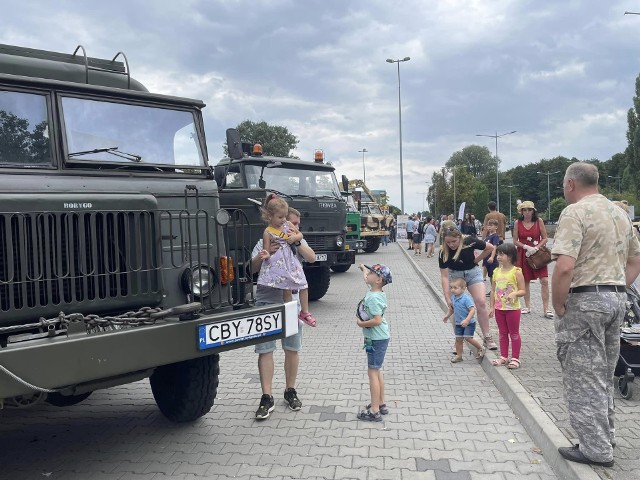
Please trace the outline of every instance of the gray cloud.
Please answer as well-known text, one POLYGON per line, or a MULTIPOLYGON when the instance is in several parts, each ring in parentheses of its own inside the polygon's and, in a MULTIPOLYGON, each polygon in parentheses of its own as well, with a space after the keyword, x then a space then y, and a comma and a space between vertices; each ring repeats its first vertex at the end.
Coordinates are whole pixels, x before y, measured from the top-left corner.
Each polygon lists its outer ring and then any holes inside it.
POLYGON ((394 204, 400 205, 397 68, 384 59, 411 56, 411 61, 401 64, 405 207, 412 212, 421 208, 425 180, 457 150, 475 142, 494 150, 494 140, 474 136, 515 130, 519 133, 500 139, 499 152, 505 168, 559 155, 605 160, 625 148, 626 111, 631 105, 639 55, 640 17, 624 16, 624 11, 639 8, 634 1, 572 1, 554 2, 494 0, 326 1, 140 1, 82 2, 78 0, 15 2, 0 0, 2 11, 11 13, 0 18, 0 43, 69 52, 82 43, 90 56, 110 57, 121 50, 127 54, 134 76, 156 92, 204 99, 207 104, 205 119, 212 160, 220 157, 225 129, 247 118, 286 126, 301 139, 297 155, 311 159, 314 148, 322 148, 341 174, 354 178, 362 178, 362 158, 358 150, 367 147, 367 182, 371 188, 387 188, 394 204))

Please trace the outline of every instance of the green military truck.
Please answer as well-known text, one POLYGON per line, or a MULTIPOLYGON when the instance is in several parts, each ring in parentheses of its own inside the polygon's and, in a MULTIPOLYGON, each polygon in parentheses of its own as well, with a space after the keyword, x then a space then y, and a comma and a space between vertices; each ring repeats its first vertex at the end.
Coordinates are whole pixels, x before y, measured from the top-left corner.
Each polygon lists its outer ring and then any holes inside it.
POLYGON ((130 76, 127 59, 121 51, 111 60, 89 58, 81 45, 71 55, 0 44, 0 407, 29 406, 45 401, 55 405, 71 405, 85 399, 92 391, 148 378, 160 412, 173 421, 191 421, 210 411, 218 389, 219 353, 297 332, 297 310, 294 303, 256 308, 233 299, 232 290, 250 281, 234 264, 227 240, 245 229, 248 220, 242 211, 223 209, 208 161, 202 116, 203 102, 150 93, 130 76))
POLYGON ((393 216, 383 210, 373 194, 362 180, 356 179, 348 182, 351 195, 351 198, 349 202, 351 206, 350 211, 355 211, 360 213, 360 227, 359 231, 360 239, 366 243, 362 249, 367 253, 372 253, 377 251, 382 241, 383 237, 390 235, 390 230, 394 221, 393 216), (359 188, 362 190, 355 190, 359 188))
MULTIPOLYGON (((268 192, 273 192, 287 200, 288 204, 301 212, 301 230, 305 239, 316 255, 315 263, 302 262, 309 289, 309 300, 318 300, 326 294, 330 285, 330 269, 338 265, 352 265, 355 261, 355 253, 349 249, 345 241, 345 225, 346 203, 335 176, 334 167, 324 162, 322 152, 316 152, 314 162, 290 158, 263 156, 260 148, 245 144, 242 152, 223 159, 215 166, 215 180, 220 187, 219 192, 222 206, 231 210, 240 210, 246 214, 249 223, 242 238, 249 239, 251 247, 262 237, 265 225, 260 215, 260 206, 268 192)), ((251 250, 241 251, 241 244, 230 239, 230 247, 237 264, 249 264, 251 250)), ((231 128, 228 132, 227 142, 230 152, 240 141, 240 136, 231 128)))

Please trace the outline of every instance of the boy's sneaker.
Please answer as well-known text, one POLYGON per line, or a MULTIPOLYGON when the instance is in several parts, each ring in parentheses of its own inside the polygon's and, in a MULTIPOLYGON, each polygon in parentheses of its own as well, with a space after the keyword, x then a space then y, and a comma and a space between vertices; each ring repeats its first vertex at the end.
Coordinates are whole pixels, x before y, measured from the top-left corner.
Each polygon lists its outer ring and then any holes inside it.
MULTIPOLYGON (((388 415, 389 413, 388 406, 387 408, 386 404, 380 404, 379 407, 379 411, 381 415, 388 415)), ((365 408, 368 410, 372 409, 371 408, 371 404, 368 404, 365 408)))
POLYGON ((275 407, 273 397, 264 393, 261 398, 260 404, 256 412, 255 417, 256 419, 261 420, 268 418, 275 407))
POLYGON ((372 422, 382 422, 383 420, 382 416, 380 412, 373 413, 369 410, 367 409, 362 411, 357 414, 357 418, 360 420, 372 422))
POLYGON ((284 393, 284 398, 288 405, 291 410, 296 411, 301 410, 302 403, 297 396, 297 391, 293 388, 287 388, 284 393))

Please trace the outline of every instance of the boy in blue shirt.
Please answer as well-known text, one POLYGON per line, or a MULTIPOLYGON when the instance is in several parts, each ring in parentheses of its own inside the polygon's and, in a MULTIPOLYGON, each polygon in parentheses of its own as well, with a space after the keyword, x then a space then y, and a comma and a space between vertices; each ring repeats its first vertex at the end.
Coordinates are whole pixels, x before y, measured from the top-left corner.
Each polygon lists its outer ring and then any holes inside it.
POLYGON ((357 320, 357 325, 363 329, 364 341, 364 348, 367 354, 368 364, 368 375, 370 387, 371 403, 362 411, 358 413, 357 418, 364 421, 381 422, 382 416, 389 413, 384 400, 384 378, 381 370, 390 337, 388 325, 384 317, 384 313, 387 307, 387 299, 382 287, 393 282, 390 270, 387 266, 379 264, 368 266, 360 264, 359 269, 363 272, 364 280, 369 287, 369 291, 360 303, 356 312, 357 320))
POLYGON ((475 358, 480 360, 484 357, 485 351, 484 347, 474 337, 476 322, 475 314, 476 308, 472 298, 466 291, 466 281, 461 278, 454 278, 450 280, 451 302, 453 306, 442 320, 446 324, 451 316, 455 314, 455 331, 456 341, 455 346, 456 352, 455 356, 451 358, 451 363, 457 363, 462 361, 463 345, 463 340, 475 347, 477 351, 475 358))

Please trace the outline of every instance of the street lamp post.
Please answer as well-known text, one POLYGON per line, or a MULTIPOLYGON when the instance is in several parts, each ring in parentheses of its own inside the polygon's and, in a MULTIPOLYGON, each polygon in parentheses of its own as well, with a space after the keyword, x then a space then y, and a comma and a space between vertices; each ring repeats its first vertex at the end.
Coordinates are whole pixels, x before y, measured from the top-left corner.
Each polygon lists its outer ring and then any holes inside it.
POLYGON ((509 188, 509 223, 511 223, 512 219, 512 188, 520 186, 518 185, 508 185, 505 187, 509 188))
POLYGON ((620 182, 622 177, 620 176, 614 176, 608 175, 608 178, 617 179, 618 181, 618 193, 622 192, 621 191, 621 187, 620 182))
POLYGON ((553 175, 560 173, 560 171, 555 171, 557 172, 537 172, 538 174, 542 174, 547 176, 548 196, 547 220, 551 221, 550 202, 550 176, 553 175))
POLYGON ((499 192, 499 169, 498 146, 498 138, 515 133, 518 131, 513 131, 505 133, 498 135, 497 132, 493 135, 483 134, 476 134, 476 136, 482 137, 495 138, 495 148, 496 170, 496 198, 497 210, 500 211, 499 192))
POLYGON ((358 153, 362 153, 363 169, 363 183, 367 184, 366 183, 366 177, 365 158, 365 153, 369 152, 368 151, 366 148, 362 148, 364 149, 358 151, 358 153))
POLYGON ((400 69, 400 63, 405 62, 410 60, 410 57, 407 56, 402 59, 386 59, 386 62, 391 64, 396 63, 397 65, 398 87, 398 99, 399 121, 399 149, 400 171, 401 200, 401 209, 403 214, 405 213, 404 206, 404 189, 403 174, 402 151, 402 131, 401 108, 401 92, 400 69))

